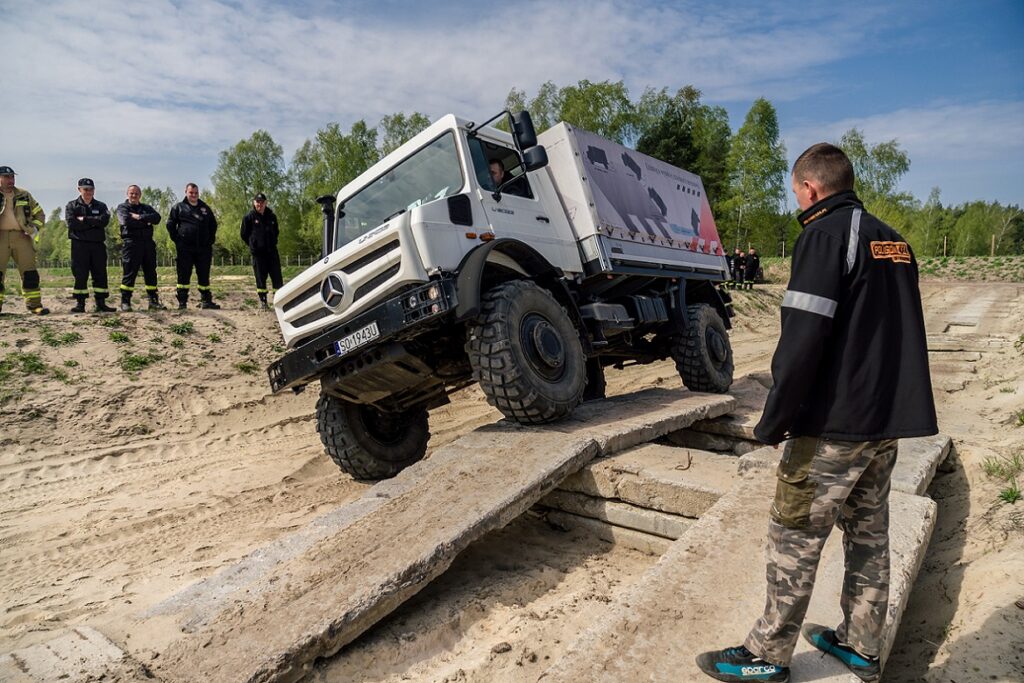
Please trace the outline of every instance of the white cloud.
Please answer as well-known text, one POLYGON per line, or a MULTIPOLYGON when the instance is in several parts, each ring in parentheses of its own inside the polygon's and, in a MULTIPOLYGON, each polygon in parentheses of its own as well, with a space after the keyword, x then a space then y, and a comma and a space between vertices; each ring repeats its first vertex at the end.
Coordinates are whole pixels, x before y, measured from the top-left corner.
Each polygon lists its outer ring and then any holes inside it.
POLYGON ((940 102, 857 118, 846 118, 832 122, 783 131, 791 162, 810 145, 823 140, 836 141, 848 130, 855 127, 862 131, 869 145, 895 139, 911 159, 911 167, 901 186, 921 199, 926 198, 932 187, 942 187, 944 202, 958 203, 976 199, 998 200, 1011 203, 1020 201, 1021 180, 1024 172, 1024 101, 986 101, 969 104, 940 102))
POLYGON ((476 2, 435 16, 421 9, 413 22, 393 3, 376 14, 346 12, 346 3, 289 8, 268 0, 156 0, 124 6, 113 0, 55 0, 51 2, 20 2, 4 11, 5 70, 17 77, 5 79, 5 126, 0 163, 15 165, 28 187, 73 194, 73 180, 87 172, 120 193, 125 180, 177 188, 191 178, 203 183, 216 163, 217 153, 261 127, 269 131, 288 153, 330 120, 346 126, 361 118, 374 125, 385 113, 417 110, 436 117, 451 110, 471 118, 492 115, 513 85, 532 93, 547 79, 563 85, 582 79, 623 79, 636 96, 644 86, 698 86, 710 102, 746 102, 763 95, 777 101, 803 97, 828 85, 822 78, 808 79, 805 75, 861 51, 879 16, 861 6, 852 9, 751 5, 714 6, 613 1, 526 2, 489 8, 476 2))

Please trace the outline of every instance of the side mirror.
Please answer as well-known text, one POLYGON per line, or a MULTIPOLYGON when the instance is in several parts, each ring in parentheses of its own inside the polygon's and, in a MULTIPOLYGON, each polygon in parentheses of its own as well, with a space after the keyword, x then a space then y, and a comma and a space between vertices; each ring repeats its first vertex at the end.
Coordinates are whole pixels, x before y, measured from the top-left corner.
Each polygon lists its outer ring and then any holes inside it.
POLYGON ((537 144, 537 137, 530 114, 526 111, 521 111, 516 114, 511 114, 511 130, 514 137, 520 150, 526 150, 533 147, 537 144))
POLYGON ((523 152, 523 160, 526 171, 535 171, 548 165, 548 158, 544 146, 534 146, 527 149, 523 152))

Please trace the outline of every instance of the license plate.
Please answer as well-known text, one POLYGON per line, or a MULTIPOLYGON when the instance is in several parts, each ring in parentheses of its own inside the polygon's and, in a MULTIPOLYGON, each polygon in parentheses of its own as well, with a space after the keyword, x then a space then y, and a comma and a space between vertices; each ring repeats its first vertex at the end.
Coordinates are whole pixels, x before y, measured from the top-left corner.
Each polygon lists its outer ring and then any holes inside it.
POLYGON ((355 349, 366 344, 380 336, 380 334, 377 322, 371 322, 371 323, 334 343, 336 355, 345 355, 355 349))

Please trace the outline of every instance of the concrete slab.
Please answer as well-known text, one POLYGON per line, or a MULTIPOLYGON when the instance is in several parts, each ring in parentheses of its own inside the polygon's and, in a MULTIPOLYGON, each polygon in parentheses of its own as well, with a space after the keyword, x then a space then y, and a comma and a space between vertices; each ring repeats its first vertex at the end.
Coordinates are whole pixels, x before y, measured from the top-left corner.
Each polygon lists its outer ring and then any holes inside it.
MULTIPOLYGON (((934 436, 904 439, 900 439, 897 460, 892 477, 892 490, 915 495, 923 495, 927 490, 940 464, 945 461, 951 449, 952 441, 948 435, 940 434, 934 436)), ((741 474, 753 470, 763 470, 774 471, 778 464, 782 452, 781 448, 764 447, 739 458, 738 470, 741 474)))
POLYGON ((737 407, 727 415, 717 418, 697 422, 692 426, 691 430, 751 441, 756 441, 753 430, 760 418, 772 383, 770 375, 763 373, 755 373, 736 380, 729 393, 737 399, 737 407))
POLYGON ((672 446, 697 449, 734 455, 743 455, 763 446, 762 443, 732 436, 726 436, 689 429, 683 429, 665 436, 664 441, 672 446))
POLYGON ((698 517, 714 504, 722 494, 732 486, 737 463, 736 457, 702 451, 651 444, 647 444, 593 463, 567 478, 559 485, 560 489, 602 498, 618 500, 637 506, 692 518, 698 517))
POLYGON ((567 530, 579 529, 584 530, 607 542, 624 546, 651 555, 660 556, 670 547, 672 540, 639 531, 610 524, 591 518, 557 510, 548 510, 545 515, 547 521, 557 527, 567 530))
POLYGON ((556 490, 540 500, 539 505, 565 512, 609 523, 613 525, 630 529, 672 540, 678 539, 692 523, 692 519, 668 513, 647 509, 624 503, 593 497, 578 493, 556 490))
POLYGON ((122 658, 124 652, 101 633, 92 628, 83 626, 75 628, 48 642, 25 648, 0 656, 0 680, 12 683, 24 681, 55 681, 59 680, 78 681, 97 677, 122 658))
POLYGON ((163 681, 245 681, 294 680, 305 674, 316 658, 333 654, 444 571, 460 551, 482 535, 514 519, 595 456, 630 447, 732 409, 735 401, 727 396, 702 395, 679 390, 655 389, 582 406, 570 420, 541 428, 526 428, 504 422, 484 427, 436 451, 432 457, 373 487, 360 500, 316 521, 290 538, 259 550, 232 567, 184 591, 127 624, 111 624, 107 630, 147 662, 149 653, 160 653, 149 668, 163 681))
MULTIPOLYGON (((699 652, 739 644, 763 609, 765 585, 763 547, 775 478, 763 475, 741 481, 664 554, 654 566, 616 602, 607 618, 585 630, 564 657, 541 677, 547 682, 650 680, 655 681, 704 681, 693 660, 699 652)), ((891 601, 886 630, 886 656, 892 643, 934 524, 936 503, 921 497, 893 492, 891 524, 892 566, 891 601)), ((836 531, 826 546, 807 619, 823 624, 837 624, 840 617, 839 600, 843 574, 840 533, 836 531)), ((793 664, 793 681, 856 681, 837 661, 823 657, 801 640, 793 664)))

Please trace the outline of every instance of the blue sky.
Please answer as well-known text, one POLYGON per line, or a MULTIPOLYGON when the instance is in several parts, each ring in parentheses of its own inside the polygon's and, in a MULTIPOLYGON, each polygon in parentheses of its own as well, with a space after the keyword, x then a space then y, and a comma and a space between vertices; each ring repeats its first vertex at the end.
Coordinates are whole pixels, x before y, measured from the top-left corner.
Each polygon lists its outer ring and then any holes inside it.
POLYGON ((923 200, 936 185, 945 204, 984 199, 1024 205, 1024 4, 1021 0, 961 2, 861 2, 839 7, 771 2, 638 2, 592 1, 493 3, 430 3, 389 0, 305 1, 158 0, 129 4, 104 0, 42 0, 35 2, 0 0, 5 16, 0 31, 4 52, 4 123, 0 128, 0 163, 15 167, 19 181, 49 210, 73 198, 78 177, 94 177, 101 200, 118 203, 128 183, 173 187, 178 194, 187 181, 207 186, 219 152, 262 127, 285 148, 286 157, 327 122, 378 121, 384 114, 418 110, 434 118, 450 111, 474 119, 495 114, 512 86, 534 93, 548 79, 562 86, 580 80, 624 80, 635 98, 647 86, 677 88, 691 83, 703 91, 705 102, 725 107, 736 130, 755 97, 766 97, 776 106, 790 162, 812 142, 838 139, 849 127, 861 128, 870 144, 896 138, 913 162, 900 187, 923 200))

